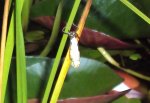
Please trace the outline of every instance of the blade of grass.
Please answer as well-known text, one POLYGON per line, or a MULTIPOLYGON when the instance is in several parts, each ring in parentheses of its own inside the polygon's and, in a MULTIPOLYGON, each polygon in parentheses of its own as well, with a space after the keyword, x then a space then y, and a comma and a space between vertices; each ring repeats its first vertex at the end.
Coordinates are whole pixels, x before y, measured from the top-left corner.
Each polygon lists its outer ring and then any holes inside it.
POLYGON ((60 24, 61 20, 62 11, 63 7, 63 3, 61 3, 58 7, 55 20, 54 23, 51 35, 47 44, 43 51, 41 52, 40 56, 43 56, 44 57, 48 55, 48 54, 51 50, 57 38, 59 31, 60 24))
POLYGON ((3 75, 3 79, 2 83, 3 81, 2 91, 3 89, 2 94, 2 103, 4 103, 4 100, 6 93, 7 84, 9 71, 11 62, 12 55, 14 47, 14 26, 15 28, 14 21, 14 11, 11 18, 11 19, 9 28, 8 33, 6 44, 6 47, 4 57, 4 68, 3 75))
MULTIPOLYGON (((44 95, 42 99, 42 103, 47 103, 49 95, 51 91, 52 86, 57 70, 57 69, 59 65, 62 54, 65 46, 66 41, 68 37, 69 36, 65 34, 64 33, 58 50, 57 53, 56 57, 54 61, 53 67, 52 67, 50 75, 48 81, 44 95)), ((76 14, 80 3, 80 0, 75 0, 71 13, 68 21, 66 27, 65 32, 68 32, 70 29, 74 20, 76 14)), ((62 5, 62 4, 64 1, 65 0, 61 0, 60 4, 58 5, 62 5)))
POLYGON ((150 18, 145 15, 145 14, 138 9, 132 4, 127 0, 120 0, 121 2, 129 8, 140 17, 149 24, 150 24, 150 18))
POLYGON ((120 64, 112 58, 110 54, 102 47, 98 47, 97 49, 105 58, 109 63, 115 65, 116 67, 120 67, 120 64))
POLYGON ((121 70, 130 74, 136 77, 140 78, 144 80, 150 81, 150 77, 148 76, 146 76, 137 72, 127 68, 121 67, 119 63, 114 59, 113 58, 103 47, 99 47, 97 48, 99 52, 103 55, 108 62, 121 70))
MULTIPOLYGON (((2 83, 2 103, 4 103, 4 101, 6 93, 7 84, 9 71, 11 62, 12 55, 14 46, 14 13, 13 11, 12 15, 9 28, 8 33, 6 44, 5 52, 4 57, 4 67, 2 81, 3 85, 2 83)), ((9 0, 9 11, 11 6, 12 0, 9 0)))
MULTIPOLYGON (((61 69, 60 74, 56 83, 53 93, 51 98, 50 103, 56 103, 57 101, 62 87, 66 76, 71 63, 70 58, 70 49, 68 49, 68 51, 64 61, 63 65, 61 69)), ((88 0, 86 4, 85 8, 79 23, 78 25, 78 29, 76 33, 77 33, 79 37, 80 37, 85 24, 86 19, 88 15, 92 2, 92 0, 88 0)))
POLYGON ((28 28, 29 21, 29 17, 31 5, 33 1, 34 0, 25 0, 24 3, 22 11, 22 23, 23 31, 26 32, 28 28))
POLYGON ((15 7, 16 5, 15 12, 16 10, 15 14, 16 12, 15 18, 16 28, 15 26, 16 38, 16 62, 17 64, 16 63, 17 71, 17 102, 20 103, 27 103, 27 87, 26 72, 26 67, 25 52, 24 42, 23 33, 21 19, 21 14, 24 1, 25 0, 16 0, 16 4, 15 7))
POLYGON ((2 102, 2 93, 3 89, 2 91, 3 85, 2 87, 3 83, 2 82, 3 78, 2 80, 3 74, 4 64, 4 60, 5 46, 6 42, 7 28, 8 19, 9 9, 9 0, 5 0, 4 12, 3 17, 2 31, 1 38, 1 42, 0 57, 0 102, 2 102))

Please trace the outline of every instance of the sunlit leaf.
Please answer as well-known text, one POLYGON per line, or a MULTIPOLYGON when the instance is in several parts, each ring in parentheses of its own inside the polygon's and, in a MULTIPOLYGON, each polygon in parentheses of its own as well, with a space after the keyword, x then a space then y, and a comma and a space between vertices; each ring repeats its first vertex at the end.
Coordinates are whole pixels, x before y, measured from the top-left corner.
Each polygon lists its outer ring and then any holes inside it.
POLYGON ((133 60, 137 60, 142 58, 140 54, 132 54, 131 56, 130 54, 130 59, 133 60))
POLYGON ((16 90, 17 94, 17 103, 26 103, 27 101, 27 86, 26 71, 26 66, 25 55, 24 40, 22 25, 21 18, 22 9, 24 2, 24 0, 21 1, 17 0, 16 0, 15 5, 15 27, 16 39, 15 37, 16 41, 16 65, 17 81, 17 92, 16 90))

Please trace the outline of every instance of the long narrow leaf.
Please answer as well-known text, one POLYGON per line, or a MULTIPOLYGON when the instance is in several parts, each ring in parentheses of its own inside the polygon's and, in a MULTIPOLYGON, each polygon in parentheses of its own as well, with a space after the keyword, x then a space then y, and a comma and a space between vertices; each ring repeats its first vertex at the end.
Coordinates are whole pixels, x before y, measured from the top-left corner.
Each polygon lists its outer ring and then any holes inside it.
POLYGON ((137 72, 127 68, 121 67, 119 63, 106 51, 103 47, 99 47, 97 48, 98 50, 104 57, 109 63, 113 65, 119 69, 132 75, 141 79, 145 80, 150 81, 150 77, 137 72))
MULTIPOLYGON (((42 100, 42 103, 47 103, 48 99, 52 86, 54 80, 57 70, 58 67, 60 62, 63 51, 66 43, 66 41, 68 37, 68 35, 64 34, 63 35, 59 48, 54 62, 51 73, 50 74, 50 75, 46 88, 44 96, 42 100)), ((70 29, 73 22, 79 6, 80 2, 80 0, 76 0, 74 3, 73 8, 70 15, 69 19, 66 26, 65 32, 68 32, 70 29)), ((62 0, 61 1, 60 5, 65 1, 62 0)), ((53 101, 52 103, 54 103, 53 101)))
POLYGON ((29 20, 30 11, 31 5, 33 1, 34 0, 25 0, 24 3, 22 10, 22 23, 23 31, 25 31, 26 32, 28 28, 29 20))
POLYGON ((16 34, 16 57, 17 61, 16 59, 17 67, 17 102, 20 103, 27 103, 27 87, 26 72, 26 68, 25 53, 24 42, 23 33, 21 19, 21 14, 24 1, 25 0, 16 0, 16 17, 15 15, 16 29, 15 27, 16 31, 15 30, 16 34))
MULTIPOLYGON (((54 91, 52 95, 52 97, 50 101, 50 103, 56 103, 57 101, 62 87, 66 76, 70 65, 71 64, 70 59, 70 48, 68 51, 62 67, 60 73, 60 74, 56 83, 56 85, 54 89, 54 91)), ((77 33, 79 37, 81 36, 83 28, 84 28, 85 22, 89 12, 92 2, 92 0, 88 0, 83 13, 79 23, 78 26, 78 28, 77 33)))
POLYGON ((14 12, 13 12, 10 23, 8 34, 7 39, 5 52, 4 59, 4 65, 3 78, 3 82, 2 91, 3 89, 2 94, 2 103, 4 103, 4 99, 5 97, 7 84, 9 71, 10 69, 11 60, 14 47, 14 26, 15 28, 14 21, 14 12))
POLYGON ((138 9, 127 0, 119 0, 129 8, 140 17, 146 22, 149 24, 150 24, 150 18, 148 17, 138 9))
POLYGON ((44 56, 44 57, 48 55, 48 54, 51 50, 58 36, 60 24, 61 22, 61 18, 63 6, 63 3, 61 3, 58 8, 57 11, 56 15, 56 19, 55 19, 53 28, 52 33, 48 42, 46 46, 42 52, 41 52, 40 56, 44 56))

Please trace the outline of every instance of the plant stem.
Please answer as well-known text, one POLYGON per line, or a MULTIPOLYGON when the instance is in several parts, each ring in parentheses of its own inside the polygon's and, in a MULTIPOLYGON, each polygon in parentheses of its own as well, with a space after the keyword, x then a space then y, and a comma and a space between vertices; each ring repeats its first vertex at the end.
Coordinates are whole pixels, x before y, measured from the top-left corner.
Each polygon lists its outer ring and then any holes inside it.
POLYGON ((150 55, 150 51, 149 47, 148 47, 143 44, 142 43, 140 40, 136 39, 134 41, 139 45, 143 47, 147 53, 148 52, 150 55))
MULTIPOLYGON (((56 57, 54 61, 53 67, 52 67, 50 75, 48 81, 44 95, 42 101, 42 103, 47 103, 49 95, 51 91, 52 86, 57 70, 57 69, 59 65, 62 54, 65 46, 66 41, 68 37, 69 36, 65 34, 64 33, 58 50, 57 53, 56 57)), ((69 19, 66 26, 65 32, 68 32, 70 29, 74 20, 76 14, 78 9, 79 3, 80 5, 80 0, 75 0, 75 2, 73 6, 73 8, 70 15, 69 19)), ((61 0, 60 4, 58 5, 62 5, 62 4, 64 1, 65 0, 61 0)))
POLYGON ((150 18, 148 17, 138 9, 127 0, 119 0, 129 8, 140 17, 149 24, 150 24, 150 18))
POLYGON ((150 77, 143 75, 130 69, 125 68, 120 66, 120 64, 112 58, 112 57, 104 48, 100 47, 97 48, 99 52, 103 55, 108 62, 121 70, 130 74, 136 77, 140 78, 144 80, 150 81, 150 77))
MULTIPOLYGON (((60 74, 56 83, 53 93, 51 98, 50 103, 56 103, 57 101, 62 87, 66 76, 71 63, 70 58, 70 48, 69 48, 66 56, 62 67, 60 73, 60 74)), ((78 25, 78 29, 76 33, 77 33, 79 37, 81 36, 83 28, 84 28, 85 22, 89 12, 92 2, 92 0, 88 0, 86 4, 85 8, 79 23, 78 25)))
POLYGON ((116 66, 116 67, 120 67, 120 64, 112 58, 110 54, 102 47, 99 47, 97 48, 100 53, 105 57, 105 60, 106 58, 108 62, 116 66))
POLYGON ((59 30, 61 19, 62 11, 63 7, 63 3, 61 3, 58 8, 57 10, 56 17, 54 23, 54 24, 51 35, 47 44, 43 51, 41 52, 40 56, 43 56, 44 57, 48 55, 48 54, 51 50, 58 36, 59 30))
POLYGON ((6 42, 7 28, 8 19, 9 9, 9 0, 5 0, 4 13, 3 17, 2 32, 1 37, 2 35, 1 39, 1 43, 0 56, 0 102, 2 102, 2 93, 3 89, 2 91, 3 85, 2 87, 3 83, 2 82, 3 78, 2 80, 3 74, 4 64, 4 60, 5 46, 6 42))

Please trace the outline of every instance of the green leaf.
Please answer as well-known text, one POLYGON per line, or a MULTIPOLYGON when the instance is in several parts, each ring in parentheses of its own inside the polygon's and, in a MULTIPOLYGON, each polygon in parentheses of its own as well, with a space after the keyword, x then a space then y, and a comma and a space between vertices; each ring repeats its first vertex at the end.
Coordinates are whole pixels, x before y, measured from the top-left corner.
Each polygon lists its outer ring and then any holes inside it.
POLYGON ((80 54, 82 57, 90 58, 93 59, 103 62, 107 61, 106 60, 99 52, 97 49, 93 49, 84 47, 83 46, 79 46, 80 54))
POLYGON ((140 54, 136 53, 129 56, 131 57, 128 57, 132 60, 138 60, 142 58, 140 54))
MULTIPOLYGON (((70 68, 61 93, 60 99, 65 98, 77 97, 92 96, 99 95, 107 92, 111 90, 111 89, 122 81, 122 79, 117 75, 106 65, 102 63, 92 59, 85 58, 81 58, 81 67, 80 65, 79 69, 75 69, 72 67, 70 67, 70 68)), ((51 68, 53 63, 53 59, 44 58, 38 57, 28 57, 26 58, 27 68, 27 73, 28 95, 28 99, 37 98, 42 98, 42 94, 43 94, 46 83, 48 79, 48 75, 49 75, 51 70, 49 69, 51 68)), ((15 69, 15 60, 13 60, 11 67, 13 69, 15 69)), ((17 88, 13 88, 13 93, 15 93, 15 89, 17 88)), ((14 74, 12 76, 14 77, 15 72, 11 72, 14 74)))
POLYGON ((139 100, 141 99, 130 99, 124 96, 118 99, 111 103, 143 103, 139 100))
POLYGON ((79 68, 78 69, 74 69, 73 67, 70 68, 67 76, 61 93, 60 98, 64 98, 79 97, 83 97, 96 95, 105 93, 109 91, 115 86, 123 80, 115 74, 108 66, 100 62, 90 59, 85 58, 81 58, 81 63, 79 68))
POLYGON ((22 10, 22 23, 23 31, 26 32, 28 28, 29 20, 29 18, 30 14, 29 16, 30 12, 31 5, 33 1, 34 0, 25 0, 24 3, 22 10))
MULTIPOLYGON (((96 30, 104 32, 113 36, 121 38, 126 37, 124 38, 142 37, 149 36, 150 31, 149 30, 149 25, 139 17, 132 11, 121 3, 120 0, 95 0, 97 1, 93 1, 93 10, 92 8, 89 16, 87 20, 87 26, 91 28, 96 29, 96 30), (143 34, 145 35, 140 35, 143 34)), ((141 4, 136 1, 135 0, 136 4, 140 5, 141 4)), ((143 8, 146 6, 144 5, 140 7, 143 8)), ((142 2, 144 2, 143 0, 142 2)), ((149 2, 150 4, 150 1, 149 2)))
POLYGON ((136 14, 140 17, 142 18, 140 19, 143 19, 146 23, 150 24, 150 18, 147 16, 135 6, 127 0, 119 0, 125 5, 136 14))
MULTIPOLYGON (((90 28, 98 30, 110 35, 113 36, 120 38, 126 38, 143 37, 149 37, 149 33, 150 33, 149 29, 149 25, 144 21, 137 15, 127 7, 118 0, 94 0, 88 17, 86 22, 86 26, 90 28)), ((141 1, 139 0, 130 0, 135 6, 150 17, 150 8, 148 4, 150 4, 150 1, 148 0, 141 1)), ((74 1, 70 0, 66 0, 64 11, 63 15, 64 15, 63 19, 65 19, 65 21, 69 14, 68 10, 73 6, 67 4, 70 4, 74 1)), ((51 10, 47 11, 43 9, 42 14, 43 15, 38 14, 40 13, 36 8, 35 10, 33 5, 32 10, 32 11, 37 12, 36 16, 45 16, 49 15, 51 16, 55 13, 51 13, 51 10)), ((38 8, 49 8, 48 4, 47 6, 46 3, 47 2, 51 0, 45 0, 45 3, 46 4, 40 5, 36 4, 38 8)), ((78 15, 80 15, 83 9, 84 5, 84 3, 82 3, 82 7, 81 5, 77 16, 77 17, 81 17, 78 15)), ((77 22, 79 18, 76 18, 76 20, 77 22)), ((32 12, 31 14, 33 14, 32 12)))
MULTIPOLYGON (((57 71, 60 63, 61 57, 63 53, 64 48, 68 37, 69 36, 64 34, 66 33, 63 33, 63 36, 62 36, 58 51, 57 52, 55 60, 50 74, 49 77, 45 91, 42 101, 42 103, 46 103, 48 100, 48 98, 50 94, 51 91, 52 93, 52 85, 54 84, 54 80, 56 76, 57 71)), ((81 0, 78 0, 74 1, 73 7, 72 7, 70 15, 65 28, 64 32, 66 32, 70 31, 72 25, 75 17, 78 10, 79 5, 81 0)), ((64 0, 61 0, 60 4, 59 5, 59 6, 63 4, 64 2, 64 0)))
MULTIPOLYGON (((51 58, 51 60, 47 58, 35 57, 26 57, 26 65, 27 69, 26 67, 27 81, 27 93, 28 99, 35 98, 42 98, 42 97, 48 76, 50 72, 50 69, 48 68, 52 67, 53 60, 51 58)), ((10 88, 13 88, 9 91, 13 93, 13 95, 11 95, 11 98, 13 98, 13 103, 15 103, 18 101, 16 100, 17 94, 17 90, 16 86, 17 86, 16 80, 17 82, 16 74, 15 69, 16 71, 16 58, 14 58, 12 59, 11 68, 10 78, 12 82, 10 82, 11 84, 10 83, 10 88)))
POLYGON ((50 68, 52 67, 53 63, 53 59, 51 59, 51 60, 47 58, 35 57, 27 57, 26 61, 27 63, 27 76, 28 92, 28 98, 38 98, 43 96, 44 88, 46 85, 46 84, 48 77, 49 74, 51 69, 50 68))
POLYGON ((55 18, 52 30, 51 35, 49 39, 47 44, 43 50, 40 54, 40 56, 47 56, 48 54, 52 49, 52 48, 56 42, 56 40, 58 37, 59 31, 61 20, 62 15, 62 11, 64 3, 62 2, 60 2, 59 6, 58 6, 56 14, 56 18, 55 18))
POLYGON ((3 103, 5 95, 6 95, 6 91, 8 79, 9 72, 10 68, 11 60, 14 48, 14 41, 15 43, 14 39, 14 35, 15 31, 14 33, 15 28, 14 19, 14 13, 13 11, 12 15, 9 28, 8 33, 6 45, 4 59, 4 64, 3 79, 3 85, 2 89, 3 87, 2 91, 3 89, 2 94, 2 103, 3 103))
POLYGON ((27 83, 26 76, 26 69, 25 54, 24 40, 22 26, 21 17, 22 9, 24 2, 24 0, 20 1, 21 0, 16 0, 15 5, 15 25, 16 41, 16 59, 17 57, 16 61, 17 69, 16 67, 17 77, 17 103, 27 103, 27 85, 26 81, 27 83))
POLYGON ((44 39, 44 32, 42 31, 36 30, 38 31, 31 31, 26 33, 25 36, 25 40, 29 42, 33 42, 39 40, 44 39))
POLYGON ((44 0, 40 2, 39 2, 32 6, 31 11, 31 16, 34 17, 46 15, 49 16, 47 15, 51 16, 55 15, 55 11, 57 8, 60 0, 44 0))

